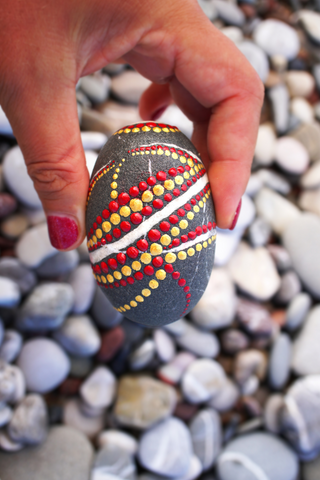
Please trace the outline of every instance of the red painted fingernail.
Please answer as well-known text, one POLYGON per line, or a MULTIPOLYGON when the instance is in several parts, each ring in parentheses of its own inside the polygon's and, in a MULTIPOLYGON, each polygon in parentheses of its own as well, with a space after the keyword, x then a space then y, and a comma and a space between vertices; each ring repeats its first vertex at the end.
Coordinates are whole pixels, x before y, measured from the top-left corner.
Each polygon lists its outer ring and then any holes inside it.
POLYGON ((62 250, 66 249, 72 246, 77 241, 79 232, 77 223, 69 217, 63 216, 55 216, 51 215, 47 217, 48 229, 50 240, 52 245, 56 248, 62 250))
POLYGON ((162 113, 163 114, 167 107, 165 106, 166 107, 162 107, 155 112, 151 118, 151 120, 155 121, 156 120, 161 117, 162 113))
POLYGON ((232 223, 229 229, 230 230, 234 230, 234 229, 236 226, 239 216, 241 208, 242 200, 241 198, 240 201, 237 207, 232 223))

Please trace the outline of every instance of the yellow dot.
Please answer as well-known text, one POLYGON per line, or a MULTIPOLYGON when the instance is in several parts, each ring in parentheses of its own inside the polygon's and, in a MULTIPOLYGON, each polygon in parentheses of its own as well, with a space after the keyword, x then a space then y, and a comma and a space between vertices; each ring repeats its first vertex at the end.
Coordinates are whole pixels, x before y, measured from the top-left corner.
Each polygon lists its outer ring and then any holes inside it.
POLYGON ((143 126, 145 127, 142 127, 142 130, 145 132, 147 132, 151 130, 151 128, 147 126, 143 126))
POLYGON ((130 310, 131 308, 129 305, 125 304, 124 307, 126 310, 130 310))
POLYGON ((124 130, 124 133, 130 133, 131 130, 127 128, 124 130))
POLYGON ((93 245, 93 242, 91 238, 90 240, 89 244, 90 242, 90 247, 94 246, 93 245))
POLYGON ((123 313, 124 312, 126 311, 124 307, 120 307, 120 309, 123 313))
POLYGON ((111 190, 110 196, 112 199, 116 199, 118 196, 118 192, 114 190, 112 192, 111 190))
POLYGON ((192 167, 194 166, 194 164, 193 160, 189 158, 187 163, 188 163, 189 166, 192 167))
POLYGON ((207 200, 204 196, 203 199, 203 203, 206 203, 207 200))
POLYGON ((212 242, 210 237, 208 241, 208 242, 210 246, 212 242))
POLYGON ((178 236, 180 232, 180 229, 177 227, 173 227, 171 230, 171 234, 174 236, 178 236))
MULTIPOLYGON (((195 164, 194 168, 197 173, 199 171, 199 167, 196 165, 195 164)), ((191 166, 191 165, 190 164, 190 166, 191 166)))
POLYGON ((132 156, 135 156, 135 153, 133 151, 132 156))
POLYGON ((160 255, 162 253, 163 249, 161 245, 156 243, 152 243, 150 247, 150 251, 151 255, 156 256, 156 255, 160 255))
POLYGON ((152 258, 150 254, 148 253, 143 253, 140 258, 141 262, 145 264, 149 264, 151 262, 151 258, 152 258))
POLYGON ((142 295, 146 297, 150 296, 151 295, 151 291, 148 289, 143 289, 142 291, 142 295))
POLYGON ((146 156, 147 155, 151 153, 149 151, 145 151, 146 156))
POLYGON ((122 278, 122 274, 120 272, 116 271, 113 273, 113 274, 116 279, 119 280, 122 278))
POLYGON ((180 159, 181 163, 186 163, 186 158, 184 156, 180 156, 180 159))
POLYGON ((97 229, 95 233, 96 233, 97 238, 101 239, 99 238, 101 238, 103 234, 101 229, 97 229))
POLYGON ((142 303, 144 300, 142 296, 139 295, 135 297, 135 300, 138 302, 142 303))
POLYGON ((143 206, 143 204, 141 200, 139 199, 132 199, 130 202, 130 206, 133 212, 137 212, 142 210, 143 206))
POLYGON ((105 277, 106 276, 101 276, 101 279, 103 283, 106 283, 107 281, 105 277))
POLYGON ((155 289, 158 288, 159 284, 156 280, 152 279, 154 280, 152 280, 149 282, 149 286, 151 289, 155 289))
POLYGON ((120 172, 120 168, 116 168, 116 172, 119 173, 120 172))
POLYGON ((132 270, 131 269, 129 266, 124 266, 124 268, 123 266, 121 270, 123 274, 123 275, 128 276, 130 275, 132 270))
POLYGON ((112 275, 108 274, 107 276, 107 280, 111 283, 114 282, 114 279, 112 275))
POLYGON ((186 229, 188 226, 188 222, 185 220, 181 220, 179 224, 180 228, 182 229, 186 229))
MULTIPOLYGON (((118 177, 118 175, 116 174, 115 175, 114 173, 113 178, 115 181, 118 177)), ((115 188, 117 187, 113 187, 111 188, 115 188)), ((112 187, 112 184, 111 185, 112 187)))
POLYGON ((170 156, 170 151, 168 150, 166 150, 165 153, 166 156, 170 156))
POLYGON ((178 254, 178 258, 181 260, 185 260, 187 256, 187 255, 184 251, 180 251, 178 254))
POLYGON ((192 212, 188 212, 187 214, 187 218, 190 220, 192 220, 194 218, 194 214, 192 212))
POLYGON ((169 133, 169 129, 166 127, 161 129, 163 130, 162 131, 166 133, 169 133))
POLYGON ((140 155, 144 155, 144 152, 142 151, 141 150, 140 155))
POLYGON ((165 270, 161 269, 157 271, 156 272, 156 278, 159 280, 164 280, 166 278, 166 274, 165 270))
POLYGON ((87 248, 91 247, 90 246, 90 242, 88 240, 87 244, 87 248))
POLYGON ((158 149, 157 152, 158 155, 162 155, 164 152, 162 149, 158 149))
POLYGON ((178 155, 174 152, 173 154, 172 152, 172 158, 174 159, 178 159, 178 155))
POLYGON ((153 189, 154 194, 158 196, 162 195, 164 191, 164 189, 162 185, 155 185, 153 189))
POLYGON ((151 154, 154 155, 156 154, 156 151, 155 150, 151 150, 151 154))
POLYGON ((151 191, 147 190, 145 191, 144 191, 141 198, 143 202, 148 202, 152 201, 153 197, 153 195, 151 191))
POLYGON ((95 273, 93 273, 94 278, 97 279, 97 277, 95 273))
POLYGON ((172 132, 175 132, 175 129, 174 128, 170 128, 171 133, 172 132))
POLYGON ((202 209, 204 205, 203 203, 204 202, 200 200, 199 203, 199 205, 202 209))
POLYGON ((117 186, 117 182, 112 182, 111 184, 111 188, 114 189, 116 189, 118 185, 117 186))
POLYGON ((168 263, 174 263, 176 260, 176 255, 174 253, 170 252, 168 253, 167 253, 165 257, 165 261, 168 263))
POLYGON ((189 256, 193 256, 195 253, 195 252, 194 248, 189 248, 187 252, 189 256))
POLYGON ((161 128, 157 127, 153 128, 153 131, 157 133, 160 133, 161 132, 161 128))
POLYGON ((133 131, 135 133, 140 131, 140 128, 136 127, 132 129, 132 133, 133 131))
POLYGON ((97 243, 97 239, 95 235, 93 235, 92 239, 94 243, 97 243))
POLYGON ((200 243, 196 245, 196 249, 197 251, 201 251, 202 250, 202 246, 200 243))
POLYGON ((206 240, 203 244, 203 247, 206 248, 207 248, 207 244, 208 245, 206 240))
POLYGON ((121 216, 126 217, 130 216, 131 210, 128 206, 123 206, 122 208, 121 206, 120 212, 121 216))
POLYGON ((198 213, 200 210, 200 209, 196 204, 193 208, 194 212, 198 213))
POLYGON ((168 235, 166 234, 162 236, 160 240, 161 244, 166 246, 170 244, 171 242, 171 237, 168 235))
POLYGON ((101 284, 101 279, 99 275, 97 275, 97 279, 101 284))
POLYGON ((184 181, 183 177, 179 175, 178 174, 175 178, 175 182, 177 185, 181 185, 184 181))
POLYGON ((137 302, 132 300, 133 301, 130 301, 131 308, 132 307, 136 307, 137 306, 137 302))
POLYGON ((132 263, 132 267, 135 271, 139 271, 141 268, 141 263, 137 261, 135 261, 132 263))
POLYGON ((120 215, 116 214, 117 213, 113 213, 110 218, 110 221, 113 222, 111 223, 115 225, 119 224, 120 220, 120 215))
POLYGON ((175 186, 173 181, 171 180, 166 180, 164 183, 164 185, 165 189, 170 190, 172 190, 174 187, 175 186))
POLYGON ((190 175, 193 175, 191 176, 195 175, 195 172, 193 168, 191 168, 190 173, 190 175))
POLYGON ((185 171, 183 175, 185 179, 188 179, 190 176, 189 172, 186 171, 186 173, 185 171))

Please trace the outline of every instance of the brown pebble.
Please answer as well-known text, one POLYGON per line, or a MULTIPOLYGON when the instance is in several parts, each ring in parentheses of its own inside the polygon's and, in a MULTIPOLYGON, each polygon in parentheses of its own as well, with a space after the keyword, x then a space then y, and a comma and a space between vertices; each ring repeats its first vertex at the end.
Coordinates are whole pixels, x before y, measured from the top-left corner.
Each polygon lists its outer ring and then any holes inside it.
POLYGON ((238 406, 239 410, 242 411, 251 418, 260 416, 262 413, 262 409, 260 404, 256 398, 249 396, 245 396, 241 398, 241 399, 238 406))
POLYGON ((17 207, 17 200, 11 195, 7 193, 0 193, 0 218, 3 218, 7 216, 15 211, 17 207))
POLYGON ((271 313, 271 317, 274 323, 281 327, 285 325, 286 321, 286 310, 281 309, 277 309, 279 310, 276 310, 271 313))
POLYGON ((60 384, 59 389, 60 394, 68 396, 76 395, 79 391, 80 386, 82 382, 82 380, 77 378, 72 378, 70 377, 66 379, 60 384))
POLYGON ((255 8, 251 5, 247 4, 242 4, 240 7, 240 8, 246 17, 247 18, 252 18, 256 17, 257 13, 255 8))
POLYGON ((1 250, 1 257, 14 257, 16 256, 15 251, 14 249, 3 249, 5 250, 1 250))
POLYGON ((182 402, 177 404, 174 412, 173 415, 177 417, 186 422, 190 421, 197 412, 198 410, 198 406, 190 404, 186 402, 182 402))
POLYGON ((97 359, 102 362, 108 362, 113 359, 113 358, 123 345, 125 338, 125 334, 123 329, 119 326, 118 326, 102 334, 101 339, 101 344, 99 352, 97 354, 97 359))

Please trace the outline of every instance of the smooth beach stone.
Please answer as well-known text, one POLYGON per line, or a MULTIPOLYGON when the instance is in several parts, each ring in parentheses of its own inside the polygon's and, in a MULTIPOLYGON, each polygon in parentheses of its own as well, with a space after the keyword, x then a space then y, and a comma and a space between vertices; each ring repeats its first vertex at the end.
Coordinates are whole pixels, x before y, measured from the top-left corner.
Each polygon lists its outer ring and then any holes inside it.
POLYGON ((11 408, 7 405, 4 402, 0 407, 0 427, 2 427, 8 423, 12 417, 13 412, 11 408))
POLYGON ((10 124, 8 119, 1 106, 0 107, 0 133, 4 135, 6 135, 13 136, 13 132, 10 124))
POLYGON ((276 390, 279 390, 283 388, 287 382, 290 372, 290 367, 292 346, 290 338, 286 333, 280 333, 273 343, 270 354, 268 369, 268 376, 269 382, 272 388, 276 390))
MULTIPOLYGON (((39 225, 42 223, 43 225, 46 221, 46 215, 43 209, 44 208, 41 208, 35 209, 30 207, 24 206, 26 207, 22 207, 22 211, 27 217, 30 225, 33 226, 39 225)), ((56 248, 55 251, 56 253, 56 248)))
POLYGON ((0 307, 11 308, 17 306, 20 302, 21 295, 19 287, 16 282, 4 276, 0 276, 0 307))
POLYGON ((167 383, 173 385, 178 384, 184 372, 188 367, 192 363, 195 361, 196 357, 191 353, 182 351, 178 353, 172 360, 172 361, 164 365, 158 370, 157 374, 160 380, 162 380, 167 383))
POLYGON ((310 309, 312 302, 310 295, 304 292, 300 292, 296 297, 292 299, 287 308, 286 317, 285 328, 290 331, 294 331, 300 327, 303 323, 310 309))
POLYGON ((174 357, 176 353, 176 349, 175 344, 171 337, 168 335, 164 329, 156 329, 153 333, 153 338, 156 352, 161 361, 166 363, 171 361, 174 357))
POLYGON ((20 368, 14 365, 10 365, 1 360, 0 361, 0 404, 3 402, 7 402, 11 404, 15 404, 20 401, 24 397, 26 388, 26 384, 25 379, 23 373, 20 368))
POLYGON ((249 339, 247 335, 243 332, 234 328, 231 328, 224 331, 223 332, 220 337, 222 350, 228 354, 233 355, 239 351, 246 349, 249 345, 249 339))
POLYGON ((232 231, 231 234, 221 230, 217 231, 217 241, 215 255, 215 266, 218 267, 226 266, 229 261, 238 247, 241 240, 242 232, 236 232, 232 231))
POLYGON ((6 361, 4 362, 10 363, 14 361, 17 357, 20 352, 23 343, 23 339, 20 333, 15 330, 9 329, 5 329, 2 342, 0 342, 0 359, 6 361))
POLYGON ((17 200, 11 195, 7 193, 1 193, 0 191, 0 219, 4 218, 8 216, 16 210, 17 206, 17 200))
POLYGON ((317 457, 312 461, 302 463, 302 472, 304 480, 319 480, 320 478, 320 455, 317 457))
POLYGON ((17 214, 11 215, 1 222, 1 231, 3 235, 9 238, 13 239, 17 239, 25 232, 29 225, 29 221, 25 215, 21 213, 15 213, 17 214))
POLYGON ((144 91, 149 87, 151 82, 146 78, 139 73, 135 71, 131 70, 126 70, 111 79, 111 92, 117 97, 121 100, 128 103, 138 104, 141 96, 144 91))
MULTIPOLYGON (((255 205, 251 198, 248 195, 244 194, 241 199, 241 208, 236 226, 235 227, 232 234, 239 233, 239 235, 242 235, 245 229, 251 224, 255 217, 256 211, 255 205)), ((217 230, 220 232, 220 229, 217 230)))
POLYGON ((320 157, 320 125, 316 122, 305 124, 295 130, 290 132, 290 136, 300 141, 304 145, 308 152, 310 157, 311 161, 318 161, 320 157))
POLYGON ((267 248, 271 256, 274 261, 279 272, 282 273, 292 268, 292 264, 290 256, 286 249, 281 245, 273 244, 268 244, 267 248))
POLYGON ((236 5, 238 4, 226 2, 222 0, 212 0, 212 3, 216 9, 219 17, 227 24, 233 25, 241 27, 245 22, 245 16, 241 9, 236 5))
POLYGON ((156 351, 155 346, 155 342, 151 339, 146 339, 131 353, 129 359, 129 363, 131 370, 138 371, 136 370, 141 370, 147 367, 153 359, 156 351))
POLYGON ((290 111, 293 117, 303 123, 312 123, 314 120, 314 116, 315 116, 313 107, 305 98, 301 97, 296 97, 291 100, 290 105, 290 111))
MULTIPOLYGON (((0 448, 6 452, 16 452, 22 449, 23 448, 23 444, 17 443, 11 440, 7 433, 4 430, 0 431, 0 448)), ((10 454, 10 456, 10 461, 12 458, 10 454)), ((1 455, 1 450, 0 453, 1 455)), ((1 467, 1 462, 0 465, 1 467)), ((11 474, 11 469, 10 472, 11 474)))
POLYGON ((213 268, 207 287, 202 297, 198 303, 190 313, 191 319, 198 325, 203 328, 210 329, 217 329, 227 327, 232 321, 235 313, 236 303, 235 287, 227 270, 222 268, 213 268))
POLYGON ((111 79, 107 75, 99 74, 92 75, 88 75, 81 78, 79 82, 80 84, 80 88, 90 100, 94 103, 100 103, 105 101, 108 97, 109 91, 111 84, 111 79))
POLYGON ((89 185, 86 222, 89 254, 94 274, 100 289, 104 292, 117 310, 131 320, 150 326, 160 326, 174 321, 189 312, 200 299, 207 285, 212 270, 216 236, 214 210, 207 174, 194 146, 176 127, 160 123, 147 122, 125 127, 114 134, 100 152, 89 185))
POLYGON ((98 288, 96 288, 90 312, 93 318, 98 325, 103 328, 110 328, 120 324, 123 319, 123 314, 117 311, 113 306, 108 298, 104 294, 102 290, 98 288))
POLYGON ((35 268, 39 266, 43 261, 57 253, 57 250, 51 245, 48 233, 47 224, 43 223, 35 226, 25 231, 25 232, 20 238, 16 245, 16 253, 18 258, 26 267, 35 268))
POLYGON ((181 387, 183 395, 187 401, 193 404, 202 403, 209 400, 216 395, 219 394, 223 387, 226 378, 225 373, 221 365, 216 361, 209 359, 196 359, 187 369, 182 376, 181 387))
POLYGON ((103 448, 111 446, 115 446, 131 455, 135 455, 138 450, 138 443, 136 439, 131 435, 125 432, 118 430, 110 429, 104 431, 100 433, 97 439, 97 443, 100 448, 103 448))
POLYGON ((198 2, 201 8, 207 17, 212 21, 217 17, 217 11, 214 5, 213 1, 207 0, 198 0, 198 2))
POLYGON ((55 331, 53 335, 55 339, 67 352, 79 357, 93 356, 99 350, 101 342, 99 333, 89 316, 85 315, 75 315, 67 318, 58 330, 55 331))
POLYGON ((67 273, 71 271, 78 265, 79 261, 79 253, 75 250, 65 252, 59 252, 55 255, 46 259, 37 267, 36 272, 39 277, 44 278, 56 277, 67 273))
POLYGON ((270 123, 266 123, 259 126, 258 135, 256 144, 255 149, 255 159, 259 165, 270 165, 274 159, 276 142, 276 137, 273 125, 270 123))
POLYGON ((4 338, 4 325, 2 320, 1 319, 0 317, 0 348, 4 338))
MULTIPOLYGON (((244 38, 242 31, 239 27, 233 26, 226 26, 228 27, 223 27, 220 31, 232 41, 237 44, 242 42, 244 38)), ((204 3, 207 3, 206 0, 204 0, 203 4, 204 3)))
POLYGON ((92 370, 92 359, 87 357, 78 357, 69 355, 70 363, 70 376, 78 378, 83 378, 87 376, 92 370))
POLYGON ((158 474, 173 477, 182 476, 188 471, 192 455, 192 445, 190 433, 185 424, 177 418, 172 417, 163 421, 150 429, 143 434, 140 440, 138 455, 139 460, 143 467, 158 474))
POLYGON ((81 132, 81 137, 82 143, 84 150, 89 150, 87 149, 96 150, 100 150, 107 140, 107 136, 104 134, 100 132, 91 131, 87 131, 85 132, 81 132))
POLYGON ((194 453, 200 460, 203 470, 206 471, 212 467, 216 458, 220 452, 222 441, 222 434, 220 418, 215 410, 207 408, 200 411, 192 420, 190 424, 190 430, 194 453))
POLYGON ((251 376, 254 375, 260 380, 263 380, 266 374, 267 368, 267 361, 266 357, 264 353, 258 350, 254 349, 250 349, 245 351, 239 352, 236 357, 234 365, 234 377, 238 384, 242 386, 246 383, 251 376))
POLYGON ((22 294, 26 294, 35 286, 37 282, 37 278, 34 272, 25 267, 17 258, 9 257, 2 257, 0 260, 0 277, 7 277, 14 281, 18 285, 20 290, 22 294))
POLYGON ((282 240, 285 247, 288 251, 291 257, 294 269, 300 278, 308 292, 316 298, 320 299, 320 258, 319 254, 320 236, 320 218, 312 214, 307 213, 301 215, 298 222, 291 221, 285 230, 282 236, 282 240), (302 233, 304 235, 297 235, 297 225, 302 233))
POLYGON ((219 342, 217 338, 214 333, 201 331, 188 322, 184 333, 176 338, 176 341, 179 346, 187 350, 196 355, 203 357, 212 358, 216 357, 219 353, 220 349, 219 342))
POLYGON ((277 139, 275 147, 275 159, 278 165, 286 171, 293 174, 301 174, 305 172, 308 166, 309 162, 309 157, 308 153, 306 149, 299 141, 294 138, 284 136, 278 139, 277 139))
POLYGON ((291 185, 284 176, 277 173, 273 170, 261 168, 256 173, 257 178, 261 181, 262 185, 269 188, 274 191, 284 195, 288 194, 292 188, 291 185))
POLYGON ((70 285, 63 283, 55 283, 51 282, 45 284, 39 285, 31 292, 17 313, 16 325, 19 330, 26 331, 52 330, 60 327, 65 317, 71 309, 73 304, 73 291, 70 285))
POLYGON ((254 198, 262 187, 263 185, 262 181, 259 179, 257 174, 256 172, 252 174, 251 174, 247 185, 246 192, 245 190, 246 195, 250 196, 250 198, 254 198))
POLYGON ((261 217, 257 217, 251 225, 250 225, 248 233, 251 245, 256 248, 264 246, 267 244, 271 234, 271 228, 270 224, 261 217))
POLYGON ((294 452, 281 440, 270 433, 258 432, 240 436, 228 443, 218 458, 217 465, 217 472, 219 480, 228 480, 232 479, 243 480, 296 480, 299 471, 298 460, 294 452))
POLYGON ((292 70, 287 72, 285 77, 286 81, 290 94, 294 97, 309 97, 312 93, 314 89, 315 85, 315 81, 313 76, 309 72, 303 71, 296 71, 292 70))
POLYGON ((14 442, 21 443, 28 445, 35 445, 43 442, 47 436, 48 430, 48 417, 46 404, 41 396, 36 394, 29 394, 22 400, 13 413, 13 415, 8 425, 8 433, 10 437, 14 442))
POLYGON ((264 425, 266 429, 271 433, 280 434, 281 425, 280 423, 281 415, 281 411, 284 404, 284 400, 282 395, 278 394, 274 394, 269 396, 264 407, 264 414, 263 412, 264 420, 264 425))
POLYGON ((41 208, 41 203, 32 181, 28 174, 23 155, 19 147, 15 146, 10 149, 5 155, 3 161, 3 171, 5 182, 10 191, 25 205, 32 208, 41 208))
POLYGON ((98 415, 92 416, 85 415, 81 407, 80 400, 74 398, 69 400, 64 404, 63 409, 63 424, 73 428, 85 435, 90 439, 93 439, 103 430, 105 421, 104 415, 104 411, 100 412, 98 415))
POLYGON ((308 169, 302 176, 300 179, 300 185, 305 189, 310 189, 319 188, 320 186, 320 160, 312 164, 308 169))
POLYGON ((293 269, 284 273, 281 278, 281 282, 280 287, 274 298, 274 301, 279 304, 285 305, 287 304, 300 293, 301 289, 301 283, 297 275, 293 269))
POLYGON ((182 111, 178 106, 173 104, 168 106, 162 115, 159 117, 158 122, 171 125, 179 125, 179 130, 190 139, 191 139, 193 131, 193 123, 182 111))
POLYGON ((116 401, 114 408, 114 413, 116 418, 122 425, 136 428, 145 429, 166 418, 171 415, 175 408, 177 400, 177 396, 175 390, 170 386, 164 383, 146 376, 127 376, 120 377, 116 401))
POLYGON ((88 311, 91 306, 96 289, 96 283, 92 274, 92 270, 90 264, 81 264, 72 271, 69 280, 69 282, 74 292, 74 301, 72 309, 72 312, 78 314, 82 314, 88 311))
POLYGON ((226 378, 222 388, 214 397, 209 400, 208 405, 209 406, 220 412, 224 412, 232 409, 236 404, 240 396, 240 391, 236 383, 229 378, 226 378))
POLYGON ((20 452, 15 453, 14 458, 11 453, 0 452, 0 471, 2 480, 41 480, 68 480, 72 479, 83 480, 88 480, 93 454, 93 449, 90 443, 83 434, 73 428, 62 426, 55 426, 50 429, 49 434, 45 442, 39 446, 25 449, 20 452))
POLYGON ((279 54, 285 57, 286 59, 291 60, 297 56, 300 48, 300 41, 297 33, 293 28, 281 21, 273 19, 268 19, 259 23, 253 33, 253 39, 269 56, 273 56, 279 54))
POLYGON ((109 124, 110 132, 112 133, 122 128, 123 125, 126 124, 131 125, 141 121, 141 117, 139 115, 139 110, 137 105, 124 104, 110 100, 98 106, 98 110, 102 113, 105 120, 109 124))
POLYGON ((136 476, 136 466, 132 455, 117 445, 109 444, 100 449, 97 453, 94 460, 92 468, 90 480, 109 480, 113 479, 130 480, 135 480, 136 476))
POLYGON ((180 319, 176 321, 166 325, 165 324, 163 328, 173 336, 178 337, 182 335, 186 332, 187 326, 187 320, 183 318, 180 318, 180 319))
POLYGON ((320 216, 320 188, 317 188, 319 189, 302 192, 299 198, 299 207, 308 212, 316 214, 316 215, 320 216))
POLYGON ((101 343, 99 351, 96 357, 102 362, 108 362, 113 359, 122 347, 126 339, 126 333, 124 329, 119 326, 109 330, 101 335, 101 343))
POLYGON ((41 393, 45 393, 50 391, 57 387, 68 375, 70 368, 70 362, 67 356, 57 343, 47 338, 35 338, 25 342, 18 358, 17 363, 25 378, 27 389, 32 392, 41 393))
POLYGON ((318 45, 320 45, 320 13, 303 9, 296 13, 305 31, 310 38, 312 40, 318 45))
POLYGON ((95 151, 87 149, 85 152, 86 164, 90 177, 93 170, 96 160, 98 156, 98 152, 97 154, 95 151))
POLYGON ((320 374, 319 340, 320 338, 320 305, 318 305, 312 308, 307 317, 301 330, 296 337, 293 345, 292 360, 291 365, 294 372, 298 375, 320 374))
POLYGON ((281 433, 292 445, 299 455, 302 460, 311 460, 317 456, 320 452, 320 432, 318 427, 320 419, 319 401, 320 395, 320 375, 308 375, 296 381, 291 385, 284 398, 284 404, 281 413, 281 433))
POLYGON ((274 122, 276 130, 278 134, 283 134, 288 130, 289 124, 289 93, 287 87, 283 84, 278 84, 268 90, 268 95, 272 105, 273 115, 274 122))
POLYGON ((237 45, 237 46, 253 67, 256 71, 260 78, 263 83, 267 80, 269 73, 269 64, 268 59, 264 51, 257 45, 253 42, 246 40, 237 45))
POLYGON ((104 366, 101 366, 96 368, 80 387, 80 393, 81 397, 88 406, 95 408, 106 408, 110 406, 115 398, 117 382, 115 377, 110 369, 104 366))

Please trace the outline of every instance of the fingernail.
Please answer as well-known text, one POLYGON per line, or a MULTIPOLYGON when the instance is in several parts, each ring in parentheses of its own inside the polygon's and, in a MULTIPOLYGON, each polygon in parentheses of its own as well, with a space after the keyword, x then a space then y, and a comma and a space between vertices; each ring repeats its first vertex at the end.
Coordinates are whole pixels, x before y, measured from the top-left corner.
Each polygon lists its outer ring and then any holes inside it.
POLYGON ((62 250, 69 248, 77 242, 79 232, 78 227, 76 221, 69 217, 65 216, 58 216, 51 215, 47 216, 48 230, 51 243, 55 248, 62 250))
POLYGON ((151 120, 155 121, 156 120, 161 117, 161 116, 164 112, 166 110, 167 106, 163 107, 162 107, 155 112, 151 118, 151 120))
POLYGON ((242 200, 241 198, 240 201, 235 212, 235 213, 231 226, 230 225, 229 230, 234 230, 234 229, 236 226, 239 216, 241 208, 242 200))

